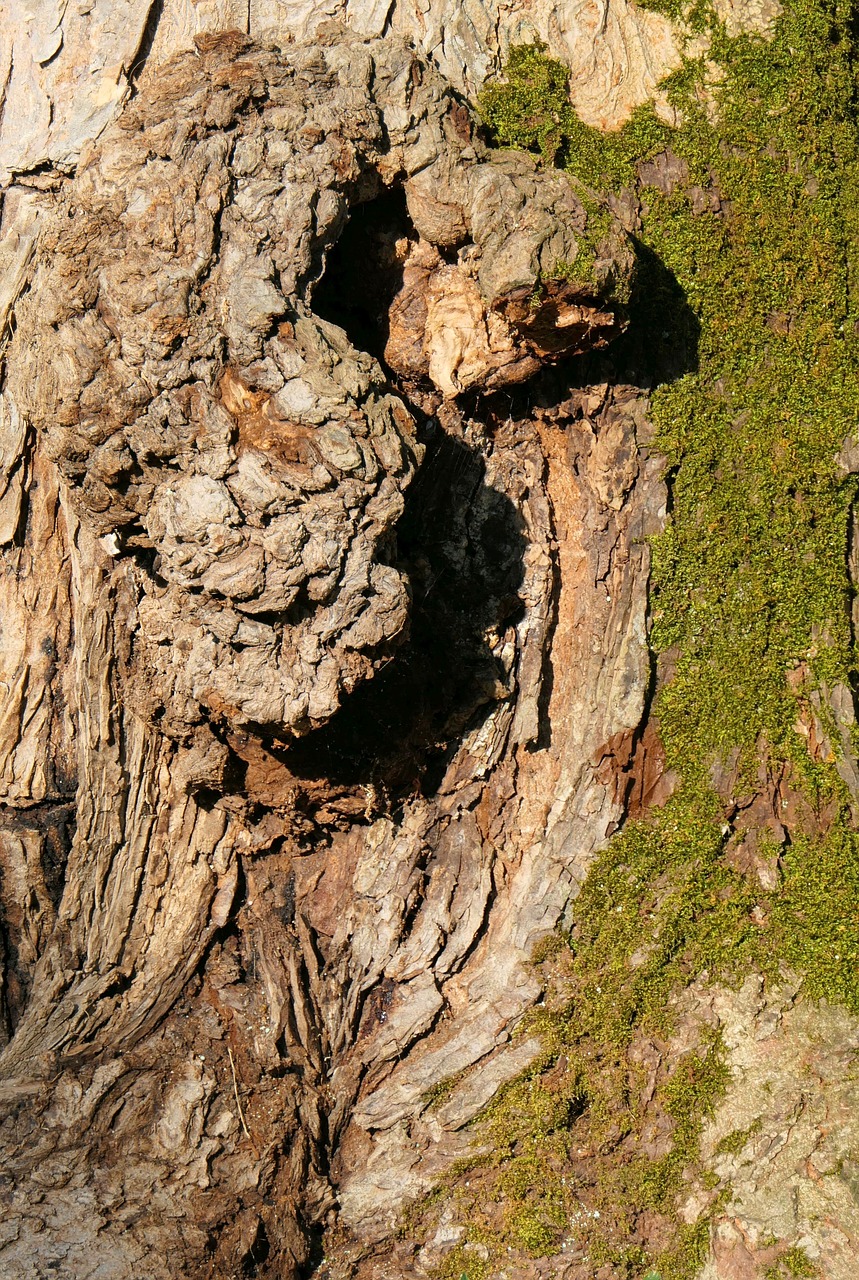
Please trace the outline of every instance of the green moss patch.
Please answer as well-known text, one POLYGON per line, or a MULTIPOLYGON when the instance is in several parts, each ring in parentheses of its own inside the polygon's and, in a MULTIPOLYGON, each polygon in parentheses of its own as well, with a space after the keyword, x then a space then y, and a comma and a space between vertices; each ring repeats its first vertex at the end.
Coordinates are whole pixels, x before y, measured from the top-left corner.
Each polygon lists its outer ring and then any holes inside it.
POLYGON ((604 135, 581 124, 569 103, 566 70, 537 45, 513 50, 505 83, 485 89, 480 107, 498 142, 535 150, 593 187, 619 187, 668 146, 690 176, 670 194, 645 188, 641 239, 645 260, 637 320, 648 332, 676 331, 664 304, 680 309, 678 297, 647 298, 655 283, 645 268, 655 259, 678 285, 696 322, 695 369, 654 391, 653 416, 672 479, 673 519, 654 547, 653 643, 656 650, 678 649, 678 667, 658 706, 667 749, 686 775, 706 768, 713 753, 740 746, 750 764, 759 756, 762 737, 773 752, 809 762, 797 732, 797 690, 786 674, 810 668, 811 680, 850 681, 853 665, 844 549, 856 482, 839 474, 834 457, 855 426, 859 399, 856 288, 859 245, 859 170, 854 100, 856 88, 849 6, 804 0, 789 6, 771 43, 752 37, 729 38, 713 23, 712 52, 726 73, 704 102, 706 63, 690 63, 673 80, 673 93, 687 120, 683 128, 671 131, 646 107, 620 133, 604 135))
POLYGON ((781 1257, 778 1263, 766 1270, 765 1275, 765 1280, 814 1280, 820 1275, 819 1271, 800 1247, 794 1246, 781 1257))
POLYGON ((511 48, 503 83, 486 85, 479 98, 479 111, 498 145, 524 149, 540 154, 547 163, 558 163, 596 191, 610 185, 619 186, 634 179, 636 165, 641 159, 648 158, 665 147, 669 132, 650 106, 640 109, 624 129, 614 134, 604 134, 583 124, 571 106, 568 91, 569 71, 562 62, 547 57, 544 44, 536 44, 511 48))
MULTIPOLYGON (((619 133, 604 136, 580 123, 568 101, 566 69, 537 45, 512 51, 504 83, 487 87, 479 106, 498 144, 527 148, 595 190, 635 186, 642 204, 638 286, 629 333, 612 353, 617 365, 634 364, 646 334, 657 447, 666 458, 672 503, 668 527, 653 544, 652 643, 672 670, 655 704, 668 761, 682 783, 665 808, 629 825, 598 858, 572 911, 572 932, 542 949, 548 1001, 532 1022, 544 1035, 545 1057, 497 1099, 479 1125, 493 1151, 455 1192, 495 1257, 580 1252, 593 1266, 610 1263, 616 1276, 690 1280, 706 1254, 707 1216, 691 1226, 677 1220, 677 1205, 693 1174, 706 1189, 714 1181, 696 1164, 700 1129, 725 1089, 726 1069, 719 1039, 702 1028, 684 1052, 670 1048, 686 988, 695 980, 739 982, 752 970, 774 978, 784 966, 803 975, 808 992, 859 1011, 859 841, 833 757, 838 750, 826 690, 857 684, 846 557, 856 484, 834 461, 859 416, 859 146, 854 9, 839 0, 789 0, 772 39, 730 37, 701 6, 694 15, 724 76, 715 84, 705 61, 687 63, 668 86, 685 123, 672 131, 645 108, 619 133), (778 773, 785 812, 755 837, 776 873, 768 889, 736 856, 735 812, 778 773), (656 187, 660 157, 675 177, 656 187)), ((778 1275, 806 1275, 807 1259, 793 1247, 780 1260, 778 1275)))

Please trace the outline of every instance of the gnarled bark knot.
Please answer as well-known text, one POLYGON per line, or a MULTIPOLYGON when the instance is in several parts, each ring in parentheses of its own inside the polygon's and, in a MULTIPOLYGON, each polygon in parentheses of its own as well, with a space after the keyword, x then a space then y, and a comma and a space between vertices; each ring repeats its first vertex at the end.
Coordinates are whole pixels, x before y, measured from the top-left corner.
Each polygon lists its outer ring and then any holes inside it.
POLYGON ((43 434, 82 518, 115 556, 135 555, 140 565, 139 643, 148 675, 135 706, 176 738, 207 717, 299 735, 331 718, 344 694, 373 673, 408 629, 409 593, 391 551, 404 493, 422 459, 413 418, 377 362, 313 312, 313 290, 353 207, 401 184, 416 235, 393 249, 401 259, 402 285, 391 307, 386 361, 407 384, 431 383, 446 397, 521 381, 548 359, 604 344, 623 324, 615 301, 630 277, 632 254, 618 229, 588 252, 589 278, 577 280, 575 264, 588 234, 588 213, 567 179, 518 154, 488 155, 471 115, 436 71, 395 41, 342 41, 273 51, 230 33, 205 39, 160 70, 91 151, 50 219, 30 292, 19 304, 10 368, 11 393, 43 434))
POLYGON ((1 1080, 13 1227, 0 1269, 63 1255, 70 1274, 88 1275, 92 1257, 117 1279, 296 1274, 309 1261, 311 1228, 335 1221, 364 1241, 385 1239, 405 1198, 419 1194, 471 1143, 465 1125, 540 1048, 510 1037, 539 991, 527 957, 557 922, 621 805, 597 774, 605 745, 640 722, 646 679, 646 538, 665 512, 659 462, 637 454, 646 408, 636 388, 592 387, 526 419, 469 395, 524 380, 544 361, 602 344, 620 329, 632 254, 619 230, 599 238, 571 184, 522 155, 488 155, 470 114, 436 72, 397 42, 347 39, 272 52, 235 35, 213 38, 154 72, 47 211, 29 290, 17 303, 0 408, 20 504, 0 586, 27 643, 4 651, 15 696, 0 745, 5 827, 0 823, 1 1080), (399 211, 364 263, 374 342, 329 321, 351 311, 359 272, 341 269, 374 207, 399 211), (424 1093, 451 1075, 462 1082, 429 1114, 424 1093))

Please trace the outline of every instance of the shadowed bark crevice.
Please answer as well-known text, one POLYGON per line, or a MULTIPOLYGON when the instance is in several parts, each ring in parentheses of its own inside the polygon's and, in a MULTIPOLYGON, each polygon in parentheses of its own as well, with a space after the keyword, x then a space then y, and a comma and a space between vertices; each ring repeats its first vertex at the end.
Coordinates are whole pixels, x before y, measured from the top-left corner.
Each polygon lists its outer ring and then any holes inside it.
POLYGON ((329 723, 285 750, 283 759, 298 777, 329 778, 335 783, 378 788, 393 806, 409 794, 434 794, 459 737, 500 698, 511 696, 510 675, 486 638, 517 622, 523 607, 517 593, 522 580, 525 543, 520 515, 504 494, 485 485, 482 453, 429 421, 423 463, 409 491, 397 529, 396 565, 407 574, 412 597, 409 636, 374 678, 353 693, 329 723))
POLYGON ((139 79, 143 72, 154 45, 159 25, 163 16, 164 8, 164 0, 151 0, 138 47, 127 69, 128 82, 133 83, 139 79))
POLYGON ((355 346, 370 353, 384 365, 384 354, 390 335, 392 303, 402 288, 405 262, 409 247, 417 241, 418 235, 409 216, 405 189, 396 184, 353 206, 341 235, 328 251, 323 275, 312 289, 312 305, 317 314, 343 328, 355 346))

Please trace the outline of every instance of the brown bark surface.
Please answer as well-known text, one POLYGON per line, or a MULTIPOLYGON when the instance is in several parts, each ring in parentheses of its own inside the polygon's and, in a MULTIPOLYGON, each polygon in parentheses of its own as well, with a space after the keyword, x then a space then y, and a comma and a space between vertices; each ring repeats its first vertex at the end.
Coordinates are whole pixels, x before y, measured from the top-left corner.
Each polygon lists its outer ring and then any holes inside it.
POLYGON ((157 70, 68 180, 17 195, 40 204, 39 242, 20 232, 12 247, 24 290, 15 301, 2 396, 3 536, 2 870, 4 1274, 16 1277, 293 1276, 312 1268, 319 1232, 338 1229, 346 1258, 386 1245, 405 1202, 429 1188, 473 1140, 464 1126, 539 1050, 513 1030, 541 993, 529 955, 558 924, 595 851, 659 783, 658 755, 635 751, 650 675, 646 637, 647 535, 659 528, 666 504, 658 460, 649 457, 645 397, 632 385, 578 387, 569 362, 534 382, 541 367, 604 344, 624 326, 617 295, 632 262, 619 226, 600 242, 591 280, 538 288, 589 236, 587 211, 567 181, 520 157, 487 155, 469 112, 437 71, 395 40, 360 42, 339 34, 275 54, 238 33, 209 38, 157 70), (443 1105, 427 1109, 431 1090, 456 1076, 443 1105))
MULTIPOLYGON (((626 334, 623 357, 575 358, 616 338, 631 260, 617 226, 596 246, 582 194, 525 159, 487 155, 466 103, 515 42, 539 37, 571 67, 574 106, 586 122, 615 128, 649 95, 666 115, 656 82, 678 62, 687 34, 626 0, 474 0, 426 5, 409 0, 0 0, 0 973, 0 1276, 13 1278, 426 1277, 468 1238, 467 1197, 446 1196, 420 1231, 402 1233, 402 1208, 438 1183, 456 1183, 456 1159, 478 1142, 469 1122, 539 1051, 521 1020, 544 996, 531 953, 561 923, 594 857, 624 820, 663 800, 673 785, 648 707, 654 677, 647 646, 648 535, 662 527, 667 499, 647 420, 647 335, 626 334), (588 282, 550 277, 559 263, 575 263, 582 240, 598 253, 588 282)), ((797 1241, 829 1280, 853 1280, 858 1247, 856 1018, 808 998, 790 973, 776 987, 752 974, 738 992, 699 979, 678 997, 673 1037, 635 1043, 645 1153, 665 1153, 673 1128, 652 1097, 707 1029, 721 1036, 731 1083, 700 1137, 707 1179, 689 1167, 676 1213, 689 1225, 713 1215, 700 1280, 758 1280, 797 1241)), ((790 778, 762 769, 756 792, 735 801, 736 777, 713 775, 727 808, 729 862, 766 888, 778 871, 759 834, 809 826, 790 778)), ((824 719, 844 741, 839 768, 856 796, 850 694, 838 685, 827 710, 814 694, 801 723, 813 756, 830 751, 824 719)), ((558 1256, 510 1256, 509 1280, 592 1280, 575 1221, 558 1256)), ((716 0, 729 28, 767 32, 778 4, 716 0)), ((621 1229, 664 1244, 678 1225, 618 1203, 621 1229)), ((584 1115, 574 1174, 585 1189, 600 1173, 584 1115)), ((668 152, 641 171, 642 181, 672 185, 668 152)), ((635 196, 613 207, 634 232, 635 196)))

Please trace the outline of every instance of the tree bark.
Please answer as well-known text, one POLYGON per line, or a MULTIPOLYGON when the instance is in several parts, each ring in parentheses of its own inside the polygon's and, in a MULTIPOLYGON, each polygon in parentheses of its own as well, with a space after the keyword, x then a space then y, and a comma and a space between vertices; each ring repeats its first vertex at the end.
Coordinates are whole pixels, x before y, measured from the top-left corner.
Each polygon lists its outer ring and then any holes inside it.
POLYGON ((578 880, 623 813, 647 686, 645 538, 665 510, 657 463, 647 459, 645 402, 635 387, 574 388, 563 374, 534 385, 540 366, 604 344, 624 324, 614 293, 632 267, 619 227, 599 242, 595 278, 534 292, 590 235, 586 210, 565 179, 485 153, 467 109, 439 72, 391 35, 377 43, 340 31, 272 53, 237 30, 157 63, 151 51, 179 39, 157 5, 115 34, 98 8, 46 36, 24 90, 17 53, 7 80, 7 101, 60 105, 6 142, 4 306, 9 320, 2 402, 4 485, 3 947, 4 1265, 6 1275, 290 1276, 312 1265, 318 1232, 335 1227, 361 1251, 390 1236, 402 1208, 470 1145, 464 1125, 539 1049, 511 1032, 540 994, 529 953, 558 923, 578 880), (80 106, 57 78, 82 31, 101 57, 120 60, 137 89, 112 126, 129 79, 80 106), (427 1094, 458 1076, 443 1107, 427 1112, 427 1094))
MULTIPOLYGON (((663 16, 614 0, 597 15, 586 4, 446 5, 285 0, 48 1, 25 11, 0 8, 0 310, 3 338, 0 396, 0 1059, 1 1273, 10 1277, 126 1278, 424 1276, 439 1256, 396 1238, 403 1211, 475 1150, 470 1122, 542 1049, 520 1024, 544 995, 533 949, 562 925, 595 856, 624 822, 671 789, 648 710, 655 679, 648 643, 649 540, 667 517, 663 462, 651 452, 647 378, 580 361, 624 332, 635 212, 616 200, 608 231, 591 194, 522 155, 489 153, 468 103, 514 42, 540 38, 573 69, 573 102, 586 123, 616 128, 646 99, 671 116, 657 83, 680 62, 681 37, 663 16)), ((784 999, 776 1014, 748 983, 739 997, 699 996, 762 1096, 769 1067, 747 1031, 774 1016, 828 1041, 820 1076, 839 1077, 850 1040, 784 999)), ((786 1058, 796 1113, 810 1103, 794 1050, 786 1058)), ((716 1234, 713 1276, 731 1276, 735 1245, 716 1234)), ((850 1103, 834 1092, 821 1111, 821 1134, 850 1103)), ((523 1256, 509 1275, 546 1274, 523 1256)))

